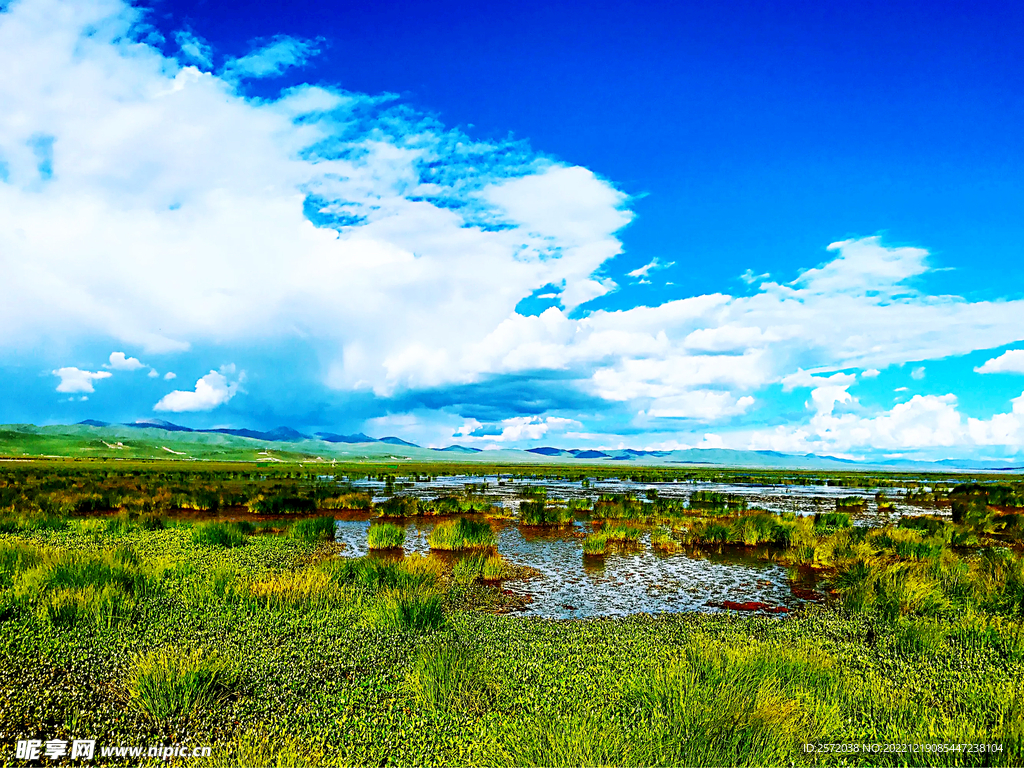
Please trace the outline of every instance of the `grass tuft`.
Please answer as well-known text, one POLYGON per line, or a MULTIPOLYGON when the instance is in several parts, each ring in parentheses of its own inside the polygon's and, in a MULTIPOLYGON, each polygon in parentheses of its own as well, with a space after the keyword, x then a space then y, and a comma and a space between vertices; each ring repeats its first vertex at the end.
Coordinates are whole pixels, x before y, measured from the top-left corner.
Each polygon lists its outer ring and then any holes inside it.
POLYGON ((333 515, 325 515, 298 520, 288 528, 290 537, 300 541, 311 542, 329 540, 335 537, 335 519, 333 515))
POLYGON ((236 528, 226 523, 216 522, 207 522, 195 526, 192 532, 192 543, 202 546, 213 546, 229 548, 239 547, 245 544, 246 535, 236 528))
POLYGON ((431 532, 428 539, 431 549, 447 551, 456 551, 472 549, 485 549, 495 546, 495 539, 493 531, 489 523, 485 521, 474 521, 461 517, 455 520, 444 521, 438 524, 431 532))
POLYGON ((405 531, 402 527, 392 523, 378 523, 370 526, 368 533, 368 547, 372 550, 377 550, 398 549, 404 547, 405 531))
POLYGON ((237 676, 228 661, 216 653, 207 653, 201 649, 192 650, 176 647, 169 647, 137 656, 129 672, 126 687, 130 703, 155 722, 162 723, 175 718, 186 717, 199 710, 212 706, 229 694, 235 684, 237 676))
POLYGON ((443 604, 443 594, 433 587, 422 585, 391 588, 378 595, 370 604, 364 614, 368 623, 379 628, 403 631, 430 631, 438 628, 445 623, 443 604))

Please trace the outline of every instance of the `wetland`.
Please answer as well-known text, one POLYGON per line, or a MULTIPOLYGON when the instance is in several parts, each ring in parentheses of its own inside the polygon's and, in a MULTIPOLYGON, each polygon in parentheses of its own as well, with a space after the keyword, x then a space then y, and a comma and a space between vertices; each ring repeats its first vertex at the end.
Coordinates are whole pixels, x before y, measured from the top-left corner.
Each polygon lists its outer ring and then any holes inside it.
POLYGON ((94 738, 99 742, 211 745, 212 757, 178 762, 217 765, 532 765, 1017 764, 1022 762, 1024 642, 1024 495, 1013 477, 777 474, 684 470, 629 477, 625 471, 502 468, 473 474, 445 464, 408 468, 238 465, 53 461, 2 467, 0 489, 0 749, 12 756, 16 740, 94 738), (984 751, 837 754, 804 751, 803 743, 985 743, 984 751))

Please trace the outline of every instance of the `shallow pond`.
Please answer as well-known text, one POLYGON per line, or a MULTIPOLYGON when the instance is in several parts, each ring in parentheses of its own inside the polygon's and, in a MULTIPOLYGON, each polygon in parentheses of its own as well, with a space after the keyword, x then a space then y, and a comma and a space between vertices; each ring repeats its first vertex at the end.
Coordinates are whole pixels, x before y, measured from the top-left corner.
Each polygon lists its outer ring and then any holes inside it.
MULTIPOLYGON (((771 608, 794 609, 804 601, 792 591, 786 567, 740 555, 711 555, 699 557, 683 553, 665 555, 652 551, 647 532, 634 548, 594 558, 582 554, 582 537, 592 527, 578 521, 572 528, 552 529, 522 528, 512 521, 499 520, 491 522, 498 532, 498 552, 514 564, 534 568, 538 575, 525 579, 504 581, 503 588, 530 601, 516 613, 553 618, 579 618, 682 611, 717 611, 725 601, 762 603, 771 608)), ((372 521, 368 517, 347 515, 336 522, 336 538, 343 543, 346 557, 367 554, 367 531, 372 521)), ((437 520, 433 518, 415 518, 396 522, 406 528, 406 552, 429 553, 428 537, 437 520)))

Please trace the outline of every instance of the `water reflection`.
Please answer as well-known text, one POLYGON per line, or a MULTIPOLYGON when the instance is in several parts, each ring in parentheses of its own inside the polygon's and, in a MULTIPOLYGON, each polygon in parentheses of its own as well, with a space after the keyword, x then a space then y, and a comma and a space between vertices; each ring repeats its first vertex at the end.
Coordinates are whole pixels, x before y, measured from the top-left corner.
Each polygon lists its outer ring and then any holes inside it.
MULTIPOLYGON (((551 529, 522 528, 512 521, 493 521, 498 535, 498 550, 508 561, 536 569, 537 577, 504 582, 504 589, 529 600, 520 614, 554 618, 576 618, 684 611, 717 611, 726 600, 739 603, 757 602, 772 607, 796 608, 804 601, 791 591, 787 568, 749 556, 730 554, 663 554, 652 551, 647 533, 634 548, 611 552, 602 558, 583 557, 581 542, 590 525, 579 522, 570 527, 551 529)), ((364 515, 361 520, 349 515, 337 521, 337 539, 343 543, 345 556, 359 556, 367 553, 366 538, 371 519, 364 515)), ((428 536, 437 521, 431 518, 416 518, 397 522, 406 529, 405 553, 429 553, 428 536)))

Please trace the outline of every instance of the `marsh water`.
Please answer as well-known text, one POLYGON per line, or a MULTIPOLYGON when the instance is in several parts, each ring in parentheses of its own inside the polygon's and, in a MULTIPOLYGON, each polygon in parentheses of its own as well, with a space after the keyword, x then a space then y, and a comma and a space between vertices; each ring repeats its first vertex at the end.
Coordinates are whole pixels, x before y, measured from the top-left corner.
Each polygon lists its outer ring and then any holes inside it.
MULTIPOLYGON (((571 528, 543 529, 522 527, 507 519, 495 521, 499 551, 510 562, 535 569, 534 577, 504 582, 503 588, 528 600, 521 613, 552 618, 575 618, 683 611, 719 611, 728 603, 754 604, 774 613, 794 609, 806 601, 808 582, 793 583, 789 569, 751 554, 704 552, 659 553, 651 548, 647 530, 636 546, 594 558, 583 556, 581 542, 591 526, 579 520, 571 528)), ((698 490, 746 497, 748 506, 777 513, 805 515, 836 510, 836 498, 859 496, 867 503, 853 514, 855 525, 880 524, 904 514, 919 514, 923 510, 900 503, 897 489, 885 489, 889 498, 896 501, 894 509, 880 510, 875 500, 876 488, 671 482, 667 483, 639 483, 626 480, 576 481, 549 479, 518 480, 501 476, 479 477, 441 477, 424 482, 407 482, 394 486, 394 492, 426 499, 469 492, 486 497, 510 515, 520 503, 527 487, 543 488, 550 500, 595 499, 604 494, 634 494, 640 499, 653 490, 661 498, 684 500, 698 490)), ((351 555, 365 554, 369 519, 339 519, 336 534, 351 555)), ((427 537, 436 522, 430 518, 416 518, 398 522, 406 528, 406 552, 429 552, 427 537)), ((356 485, 384 500, 385 483, 373 480, 357 480, 356 485)))
MULTIPOLYGON (((652 550, 646 532, 635 546, 598 557, 584 557, 581 544, 584 534, 593 529, 588 523, 576 522, 571 528, 547 529, 520 527, 515 521, 495 520, 498 552, 509 562, 534 569, 535 576, 502 582, 503 589, 528 600, 517 613, 552 618, 579 618, 682 611, 718 611, 725 602, 764 604, 766 611, 792 610, 804 601, 792 590, 787 568, 749 556, 708 554, 699 556, 689 553, 661 554, 652 550)), ((336 522, 336 538, 343 543, 345 556, 367 555, 367 531, 372 521, 366 516, 349 517, 336 522)), ((406 528, 405 552, 429 553, 428 536, 437 521, 431 518, 412 518, 397 522, 406 528)))

